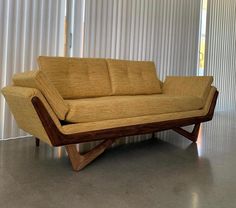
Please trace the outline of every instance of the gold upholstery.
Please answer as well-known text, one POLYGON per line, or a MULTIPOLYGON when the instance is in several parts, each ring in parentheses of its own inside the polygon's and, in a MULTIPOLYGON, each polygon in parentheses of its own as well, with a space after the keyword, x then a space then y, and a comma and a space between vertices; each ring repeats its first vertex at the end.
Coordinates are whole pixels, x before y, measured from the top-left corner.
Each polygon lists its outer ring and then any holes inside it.
POLYGON ((105 59, 74 58, 54 57, 39 57, 38 61, 41 70, 43 70, 53 84, 62 96, 63 98, 68 99, 72 99, 88 97, 93 97, 106 96, 111 95, 111 87, 107 64, 105 59))
POLYGON ((111 80, 112 88, 113 95, 129 95, 152 94, 156 94, 161 93, 161 84, 156 74, 155 65, 153 62, 145 61, 134 61, 116 60, 108 59, 107 61, 111 80))
POLYGON ((27 87, 31 88, 35 88, 39 90, 45 97, 53 110, 58 117, 59 119, 64 120, 65 116, 69 109, 67 105, 61 96, 53 85, 47 78, 44 73, 40 70, 36 70, 38 71, 32 71, 21 73, 15 74, 13 77, 13 83, 17 86, 27 87))
POLYGON ((30 99, 36 96, 42 101, 57 127, 63 134, 70 134, 119 127, 155 122, 202 116, 208 113, 216 89, 210 86, 214 78, 210 77, 168 77, 163 84, 156 75, 155 67, 153 62, 145 62, 98 59, 50 57, 39 57, 40 70, 15 75, 13 79, 15 86, 5 87, 2 91, 17 122, 19 127, 51 145, 51 143, 45 130, 30 99), (59 119, 72 124, 61 125, 59 119))
POLYGON ((140 124, 156 122, 172 120, 177 119, 188 118, 200 116, 205 116, 208 112, 209 111, 212 100, 216 91, 216 87, 211 87, 210 92, 207 98, 206 103, 202 109, 183 112, 169 113, 157 115, 151 115, 136 117, 117 119, 100 121, 83 123, 78 123, 74 124, 66 125, 62 127, 64 135, 65 134, 69 134, 81 132, 93 131, 97 130, 104 129, 119 127, 124 127, 124 126, 140 124))
POLYGON ((210 91, 212 82, 213 82, 213 77, 211 76, 207 76, 199 77, 201 76, 184 77, 180 77, 171 76, 167 77, 163 85, 163 93, 166 94, 173 96, 196 96, 202 99, 205 104, 208 95, 210 91))
POLYGON ((48 112, 52 118, 54 122, 59 129, 61 129, 61 126, 59 121, 57 117, 39 90, 32 88, 21 87, 15 86, 10 86, 2 89, 2 92, 5 97, 10 109, 14 116, 19 127, 22 129, 39 138, 45 142, 51 145, 51 143, 37 114, 31 101, 32 98, 36 96, 37 97, 42 101, 48 112))
POLYGON ((66 117, 66 121, 75 123, 84 122, 90 122, 97 121, 114 119, 135 117, 149 115, 166 114, 164 113, 181 112, 195 110, 203 108, 203 103, 201 99, 197 97, 189 96, 171 96, 160 94, 154 95, 147 95, 125 96, 110 96, 106 97, 92 98, 72 100, 66 100, 66 101, 70 107, 70 109, 66 117))

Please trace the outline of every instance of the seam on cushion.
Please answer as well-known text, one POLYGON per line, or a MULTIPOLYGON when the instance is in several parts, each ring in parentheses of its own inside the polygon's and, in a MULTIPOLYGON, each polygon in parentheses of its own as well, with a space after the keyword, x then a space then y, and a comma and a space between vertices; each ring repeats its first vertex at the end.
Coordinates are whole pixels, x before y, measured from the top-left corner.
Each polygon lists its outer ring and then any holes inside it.
POLYGON ((110 88, 111 90, 110 95, 113 95, 113 89, 111 77, 110 68, 108 62, 109 59, 105 59, 105 61, 107 68, 109 79, 110 88))
MULTIPOLYGON (((133 95, 134 94, 133 90, 134 92, 133 88, 133 86, 132 79, 130 77, 130 70, 128 69, 130 69, 128 65, 126 63, 126 72, 128 80, 129 86, 131 92, 130 95, 133 95)), ((130 94, 126 92, 125 95, 129 95, 130 94)))
POLYGON ((112 78, 111 77, 110 64, 108 64, 108 61, 112 62, 114 60, 112 59, 107 59, 106 62, 107 62, 109 75, 111 88, 111 95, 115 95, 115 90, 113 84, 112 78))

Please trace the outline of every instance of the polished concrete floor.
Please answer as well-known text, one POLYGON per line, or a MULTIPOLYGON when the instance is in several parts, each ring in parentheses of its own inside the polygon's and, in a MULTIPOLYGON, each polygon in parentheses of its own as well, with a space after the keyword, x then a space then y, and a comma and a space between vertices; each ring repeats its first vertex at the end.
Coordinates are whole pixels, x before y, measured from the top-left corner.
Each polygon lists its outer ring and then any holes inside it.
POLYGON ((130 145, 123 145, 109 150, 82 171, 78 173, 71 170, 71 166, 63 148, 51 148, 43 143, 39 148, 35 147, 34 140, 29 138, 0 142, 0 208, 60 208, 64 207, 69 208, 77 207, 82 208, 173 208, 236 208, 236 114, 219 112, 215 116, 213 121, 202 125, 201 130, 197 144, 193 144, 182 137, 173 132, 165 132, 157 135, 159 138, 130 145))

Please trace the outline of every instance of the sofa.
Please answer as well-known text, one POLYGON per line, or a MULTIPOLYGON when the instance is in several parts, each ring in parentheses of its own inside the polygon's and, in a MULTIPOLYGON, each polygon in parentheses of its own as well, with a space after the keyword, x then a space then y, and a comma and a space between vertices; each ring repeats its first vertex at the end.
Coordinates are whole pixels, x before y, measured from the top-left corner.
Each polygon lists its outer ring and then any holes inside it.
POLYGON ((182 135, 193 142, 197 141, 198 134, 201 123, 211 120, 213 116, 218 94, 217 89, 212 85, 213 77, 209 76, 191 76, 187 77, 167 76, 164 82, 159 81, 154 63, 150 61, 134 61, 109 59, 52 57, 42 56, 38 58, 39 70, 34 70, 13 75, 13 85, 2 88, 2 92, 17 123, 20 128, 36 137, 37 145, 41 141, 53 146, 65 146, 67 152, 73 168, 78 171, 85 167, 114 143, 116 139, 127 136, 151 133, 171 129, 182 135), (77 150, 76 144, 100 140, 102 142, 89 151, 83 154, 77 150), (183 126, 194 125, 191 132, 186 131, 183 126))

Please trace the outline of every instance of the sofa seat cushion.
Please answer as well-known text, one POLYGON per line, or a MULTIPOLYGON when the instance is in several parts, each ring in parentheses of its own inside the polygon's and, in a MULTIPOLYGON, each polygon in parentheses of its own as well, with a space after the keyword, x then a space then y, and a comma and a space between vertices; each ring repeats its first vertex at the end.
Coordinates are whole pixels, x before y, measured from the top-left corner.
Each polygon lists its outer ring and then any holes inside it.
POLYGON ((127 96, 113 96, 93 98, 80 99, 72 100, 66 100, 69 106, 69 111, 66 117, 66 121, 73 123, 84 122, 89 122, 107 120, 125 118, 136 117, 148 115, 155 115, 167 113, 180 112, 196 110, 203 108, 203 102, 201 98, 190 96, 168 96, 163 94, 157 95, 149 95, 127 96))
POLYGON ((74 123, 62 126, 62 132, 65 134, 70 134, 86 132, 91 131, 103 130, 113 128, 129 126, 136 125, 151 123, 167 121, 173 120, 190 118, 197 117, 206 116, 210 109, 214 95, 215 95, 216 89, 215 87, 211 87, 211 89, 207 99, 207 101, 203 108, 196 110, 181 112, 170 113, 155 115, 151 115, 135 117, 107 120, 83 123, 74 123))

